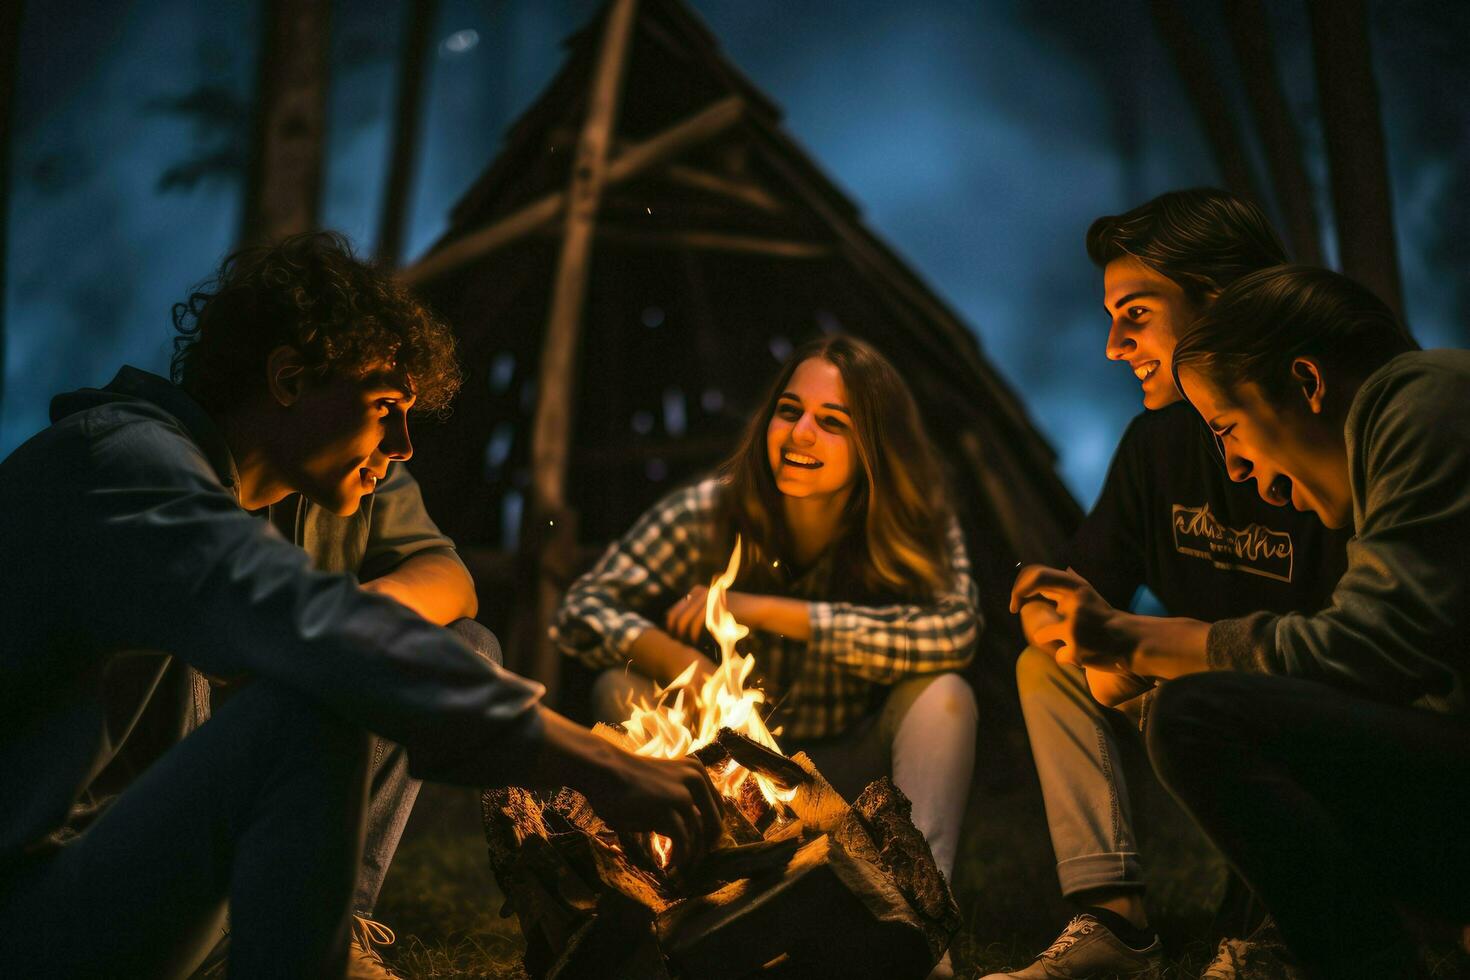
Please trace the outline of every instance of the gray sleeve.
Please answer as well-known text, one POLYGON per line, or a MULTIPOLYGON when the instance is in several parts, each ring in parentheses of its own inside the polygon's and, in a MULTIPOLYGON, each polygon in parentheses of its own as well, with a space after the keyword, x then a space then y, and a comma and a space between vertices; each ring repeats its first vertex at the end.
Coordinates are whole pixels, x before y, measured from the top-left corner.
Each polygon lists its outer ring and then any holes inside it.
POLYGON ((91 629, 119 645, 168 651, 207 674, 230 676, 245 674, 293 690, 408 749, 412 771, 423 778, 475 785, 514 782, 529 773, 541 741, 540 685, 488 664, 447 631, 429 624, 397 603, 359 589, 349 576, 312 571, 303 552, 241 509, 190 441, 156 423, 124 424, 94 440, 82 490, 82 516, 97 552, 81 580, 95 597, 91 629))
POLYGON ((402 462, 392 462, 386 476, 373 495, 366 548, 359 572, 359 579, 367 581, 388 573, 410 557, 424 553, 440 554, 462 563, 451 540, 442 533, 426 512, 419 486, 402 462))
POLYGON ((1463 412, 1464 391, 1445 390, 1443 379, 1412 372, 1392 372, 1371 382, 1358 394, 1347 429, 1358 535, 1348 546, 1348 566, 1326 609, 1314 615, 1255 616, 1215 624, 1209 633, 1208 654, 1212 665, 1316 679, 1367 693, 1380 700, 1404 704, 1425 697, 1448 697, 1458 689, 1470 636, 1470 587, 1466 564, 1470 549, 1470 414, 1463 412))

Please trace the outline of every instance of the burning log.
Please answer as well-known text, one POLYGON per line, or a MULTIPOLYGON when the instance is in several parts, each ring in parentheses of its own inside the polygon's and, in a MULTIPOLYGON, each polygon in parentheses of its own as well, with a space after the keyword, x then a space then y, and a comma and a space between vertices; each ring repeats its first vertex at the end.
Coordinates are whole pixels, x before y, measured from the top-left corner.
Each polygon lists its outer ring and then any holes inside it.
POLYGON ((810 774, 793 760, 730 728, 721 728, 714 741, 692 754, 708 767, 715 768, 730 759, 750 771, 766 776, 780 788, 790 790, 810 781, 810 774))
POLYGON ((923 838, 910 822, 908 801, 887 778, 873 782, 851 807, 827 784, 803 754, 789 760, 808 777, 789 802, 792 817, 755 842, 739 843, 754 832, 736 816, 729 837, 697 866, 677 875, 643 869, 579 794, 566 789, 548 797, 517 788, 489 790, 482 800, 491 864, 508 902, 504 914, 517 914, 527 941, 525 966, 530 977, 569 980, 597 977, 743 978, 752 977, 925 977, 960 924, 958 910, 923 838))

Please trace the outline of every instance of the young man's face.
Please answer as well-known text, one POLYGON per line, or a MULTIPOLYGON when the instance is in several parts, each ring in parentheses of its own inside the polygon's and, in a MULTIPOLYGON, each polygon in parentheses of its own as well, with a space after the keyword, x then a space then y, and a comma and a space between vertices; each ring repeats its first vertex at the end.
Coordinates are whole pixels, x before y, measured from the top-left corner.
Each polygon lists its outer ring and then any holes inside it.
POLYGON ((306 384, 289 411, 292 432, 287 437, 287 458, 282 464, 288 482, 311 501, 342 517, 356 513, 363 497, 373 492, 391 460, 408 460, 412 454, 406 415, 415 400, 405 380, 388 374, 374 374, 366 378, 334 377, 306 384))
POLYGON ((1235 384, 1226 392, 1194 368, 1186 367, 1179 372, 1184 394, 1217 436, 1230 477, 1239 482, 1253 479, 1262 498, 1277 507, 1290 503, 1297 511, 1314 511, 1328 528, 1346 527, 1353 519, 1345 440, 1341 425, 1334 424, 1321 410, 1319 399, 1314 405, 1309 393, 1293 391, 1285 404, 1277 404, 1254 382, 1235 384))
POLYGON ((1179 333, 1193 321, 1197 311, 1178 284, 1132 256, 1125 256, 1108 263, 1104 270, 1104 303, 1111 321, 1106 350, 1108 358, 1126 362, 1142 386, 1144 407, 1154 411, 1172 404, 1181 398, 1174 384, 1172 370, 1172 355, 1179 333))

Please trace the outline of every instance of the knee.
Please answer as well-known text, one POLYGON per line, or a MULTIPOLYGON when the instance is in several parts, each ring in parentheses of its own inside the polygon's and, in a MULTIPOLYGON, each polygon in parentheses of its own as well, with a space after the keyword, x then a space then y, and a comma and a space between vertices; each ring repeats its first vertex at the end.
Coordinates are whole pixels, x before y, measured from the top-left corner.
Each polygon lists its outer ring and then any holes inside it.
POLYGON ((889 697, 909 706, 904 711, 905 718, 916 714, 928 719, 943 719, 970 729, 974 728, 978 720, 978 708, 973 688, 959 673, 948 672, 939 674, 909 679, 896 684, 889 697))
POLYGON ((1161 780, 1172 789, 1191 773, 1201 773, 1229 755, 1222 743, 1241 733, 1241 721, 1233 676, 1217 674, 1195 674, 1169 681, 1158 687, 1148 708, 1144 738, 1149 758, 1161 780))
POLYGON ((1015 669, 1018 695, 1023 702, 1074 686, 1067 672, 1075 669, 1058 662, 1051 653, 1029 644, 1017 658, 1015 669))
POLYGON ((447 628, 456 634, 460 639, 480 656, 489 660, 498 666, 504 666, 503 652, 497 638, 491 631, 475 620, 468 618, 461 618, 450 623, 447 628))
POLYGON ((252 741, 261 740, 260 750, 269 753, 268 757, 319 768, 324 772, 340 772, 351 776, 366 767, 371 742, 366 730, 343 719, 316 701, 267 682, 255 682, 231 700, 224 710, 243 719, 252 741))

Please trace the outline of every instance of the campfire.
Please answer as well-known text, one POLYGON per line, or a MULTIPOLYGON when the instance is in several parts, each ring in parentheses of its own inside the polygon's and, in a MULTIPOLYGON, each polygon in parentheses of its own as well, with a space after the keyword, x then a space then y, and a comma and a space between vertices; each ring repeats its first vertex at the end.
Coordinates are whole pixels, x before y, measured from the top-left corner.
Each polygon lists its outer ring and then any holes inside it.
POLYGON ((526 940, 525 967, 531 978, 570 978, 925 977, 959 926, 958 911, 925 841, 909 819, 909 802, 887 777, 873 781, 851 806, 827 783, 803 752, 787 758, 760 714, 765 692, 746 685, 756 664, 735 647, 749 632, 731 616, 724 598, 739 569, 741 550, 738 538, 728 566, 709 588, 705 622, 721 653, 717 669, 696 686, 693 665, 648 702, 633 704, 624 723, 593 728, 602 737, 640 755, 673 758, 691 755, 703 763, 726 803, 720 843, 693 868, 672 867, 671 842, 657 834, 645 838, 617 835, 601 821, 581 795, 567 788, 549 796, 514 787, 486 791, 482 805, 491 864, 507 900, 503 914, 517 914, 526 940))

